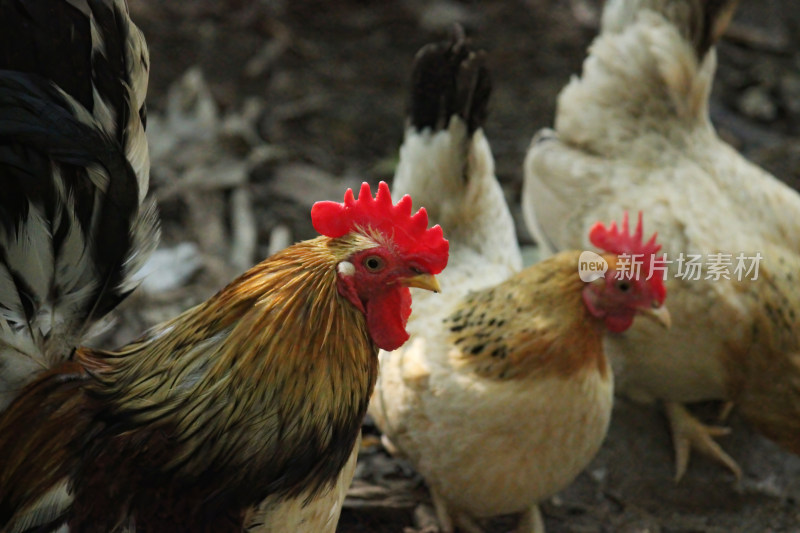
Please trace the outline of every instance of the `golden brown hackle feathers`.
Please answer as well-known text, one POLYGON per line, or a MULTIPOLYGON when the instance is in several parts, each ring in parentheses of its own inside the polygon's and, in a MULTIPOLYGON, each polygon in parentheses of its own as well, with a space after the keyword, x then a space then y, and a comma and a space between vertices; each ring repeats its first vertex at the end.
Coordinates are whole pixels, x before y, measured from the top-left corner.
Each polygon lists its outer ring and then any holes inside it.
MULTIPOLYGON (((369 342, 363 315, 336 293, 336 264, 353 250, 324 237, 289 248, 241 276, 207 302, 188 311, 119 352, 105 355, 104 360, 112 369, 98 376, 101 385, 96 394, 109 398, 117 413, 133 425, 167 422, 174 428, 176 440, 185 444, 168 466, 191 472, 212 461, 237 467, 258 469, 250 462, 257 456, 268 457, 267 471, 290 450, 263 451, 280 440, 302 440, 314 431, 318 448, 331 445, 331 426, 343 423, 361 409, 354 403, 369 396, 376 372, 375 349, 369 342), (224 435, 225 443, 211 444, 224 435), (289 420, 293 423, 286 428, 279 425, 289 420), (371 377, 368 381, 358 379, 365 374, 371 377), (351 395, 341 395, 342 390, 352 391, 351 395)), ((368 246, 366 239, 358 244, 368 246)))
MULTIPOLYGON (((45 382, 35 382, 0 420, 0 430, 30 431, 38 442, 59 443, 58 466, 49 476, 34 476, 0 465, 0 481, 15 471, 19 484, 5 518, 48 489, 41 479, 53 486, 68 475, 75 498, 68 521, 73 528, 93 524, 112 530, 129 514, 148 527, 212 525, 240 527, 246 509, 270 495, 285 497, 312 495, 336 481, 354 446, 377 374, 377 349, 368 336, 364 315, 337 293, 337 264, 355 252, 375 246, 371 239, 355 234, 336 239, 322 237, 294 245, 250 270, 204 303, 147 333, 143 338, 116 352, 78 351, 75 364, 82 380, 78 391, 58 375, 45 382), (44 412, 33 431, 23 427, 15 413, 40 408, 44 412), (64 438, 66 425, 73 425, 88 438, 64 438), (40 395, 36 390, 53 381, 56 391, 40 395), (185 521, 166 524, 162 516, 185 521)), ((11 453, 26 454, 7 441, 11 453)))

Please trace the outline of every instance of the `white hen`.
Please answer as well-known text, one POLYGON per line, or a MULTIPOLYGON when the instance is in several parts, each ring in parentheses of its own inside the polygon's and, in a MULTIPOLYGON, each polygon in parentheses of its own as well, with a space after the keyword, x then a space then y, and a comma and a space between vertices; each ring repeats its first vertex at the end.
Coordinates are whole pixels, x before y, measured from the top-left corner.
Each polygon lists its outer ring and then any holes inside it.
POLYGON ((664 400, 672 424, 678 480, 685 471, 691 446, 719 460, 739 476, 739 467, 712 439, 726 430, 702 425, 685 410, 682 403, 716 399, 734 401, 752 424, 785 446, 800 454, 800 374, 796 316, 800 311, 792 280, 800 263, 800 195, 748 161, 719 138, 709 119, 708 100, 716 65, 715 42, 727 26, 736 1, 656 0, 611 0, 604 9, 601 32, 592 45, 581 76, 573 79, 559 95, 554 129, 537 133, 526 157, 523 199, 526 221, 545 252, 590 246, 585 237, 591 224, 625 210, 645 212, 646 225, 658 229, 659 239, 671 260, 668 288, 674 326, 668 333, 640 320, 627 334, 606 341, 615 372, 617 390, 640 401, 664 400), (680 254, 699 254, 708 266, 716 253, 728 254, 730 280, 716 280, 703 270, 700 280, 677 279, 680 254), (758 252, 763 256, 759 280, 751 281, 753 272, 738 282, 735 270, 740 252, 750 268, 758 252))

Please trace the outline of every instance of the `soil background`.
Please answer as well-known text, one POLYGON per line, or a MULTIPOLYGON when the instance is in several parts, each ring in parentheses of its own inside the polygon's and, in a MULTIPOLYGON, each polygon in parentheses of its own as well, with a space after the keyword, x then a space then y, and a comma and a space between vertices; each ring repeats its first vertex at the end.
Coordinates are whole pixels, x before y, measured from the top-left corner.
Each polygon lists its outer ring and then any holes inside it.
MULTIPOLYGON (((494 90, 486 129, 497 163, 497 173, 514 213, 521 243, 533 245, 519 212, 523 155, 535 131, 552 124, 557 93, 579 71, 587 48, 597 31, 601 3, 596 0, 379 1, 241 0, 130 0, 131 15, 148 39, 152 67, 148 103, 150 143, 153 157, 152 186, 163 217, 162 272, 175 277, 136 293, 122 307, 114 333, 98 343, 123 343, 153 324, 207 298, 237 274, 281 246, 313 236, 307 213, 313 200, 339 198, 345 187, 391 179, 404 127, 405 98, 412 58, 421 45, 447 37, 453 22, 461 22, 476 46, 487 49, 494 90)), ((548 532, 699 533, 800 531, 800 461, 751 431, 734 415, 729 422, 734 432, 720 442, 745 471, 740 483, 719 466, 696 454, 683 481, 673 482, 672 450, 667 424, 659 405, 639 406, 622 399, 616 405, 610 434, 600 454, 571 487, 542 505, 548 532)), ((795 0, 742 1, 737 16, 719 46, 719 65, 710 111, 721 136, 753 160, 796 188, 800 181, 800 4, 795 0)), ((435 531, 427 490, 410 466, 389 456, 380 446, 376 431, 367 419, 361 462, 338 529, 342 532, 435 531)), ((514 529, 513 516, 487 522, 488 533, 514 529)), ((719 406, 703 405, 697 410, 705 420, 713 421, 719 406)))

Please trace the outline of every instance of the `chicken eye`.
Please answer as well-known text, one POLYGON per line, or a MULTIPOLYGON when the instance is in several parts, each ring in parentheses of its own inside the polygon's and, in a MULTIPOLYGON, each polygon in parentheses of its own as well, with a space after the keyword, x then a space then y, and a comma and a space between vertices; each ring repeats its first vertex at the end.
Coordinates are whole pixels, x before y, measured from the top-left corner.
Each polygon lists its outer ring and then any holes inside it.
POLYGON ((616 285, 617 289, 621 292, 625 293, 629 291, 632 287, 629 281, 625 280, 621 280, 616 283, 616 285))
POLYGON ((363 264, 368 271, 372 272, 376 272, 382 270, 385 264, 384 260, 378 256, 369 256, 364 259, 363 264))

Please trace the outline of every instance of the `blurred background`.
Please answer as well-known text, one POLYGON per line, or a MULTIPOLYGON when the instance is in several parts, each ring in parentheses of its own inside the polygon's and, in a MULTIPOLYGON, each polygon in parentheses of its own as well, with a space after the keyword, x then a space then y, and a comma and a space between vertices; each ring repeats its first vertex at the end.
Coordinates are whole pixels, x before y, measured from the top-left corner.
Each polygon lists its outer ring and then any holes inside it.
MULTIPOLYGON (((404 127, 405 97, 413 55, 424 44, 447 37, 454 22, 461 23, 474 43, 488 52, 494 87, 486 130, 497 162, 497 173, 516 219, 520 242, 533 245, 522 221, 519 205, 523 158, 531 137, 539 128, 551 125, 558 91, 580 70, 585 53, 599 26, 600 0, 369 1, 251 0, 129 0, 131 16, 147 37, 152 65, 148 101, 148 134, 151 148, 153 193, 159 200, 164 230, 163 242, 142 288, 121 309, 118 328, 102 344, 126 342, 147 327, 202 301, 243 270, 280 248, 313 235, 308 213, 315 200, 340 198, 344 189, 368 181, 391 180, 404 127)), ((745 470, 745 480, 737 486, 728 472, 698 456, 679 486, 672 481, 672 453, 664 419, 656 407, 639 407, 620 401, 609 440, 594 463, 573 487, 543 507, 549 532, 730 532, 800 531, 800 461, 751 433, 734 418, 735 434, 722 442, 745 470)), ((800 5, 794 0, 741 1, 736 18, 718 47, 719 64, 711 105, 712 118, 722 137, 751 159, 797 189, 800 185, 800 5)), ((339 531, 429 531, 432 518, 424 485, 405 464, 388 457, 374 438, 368 438, 339 531)), ((491 523, 489 531, 507 531, 512 522, 491 523)))

